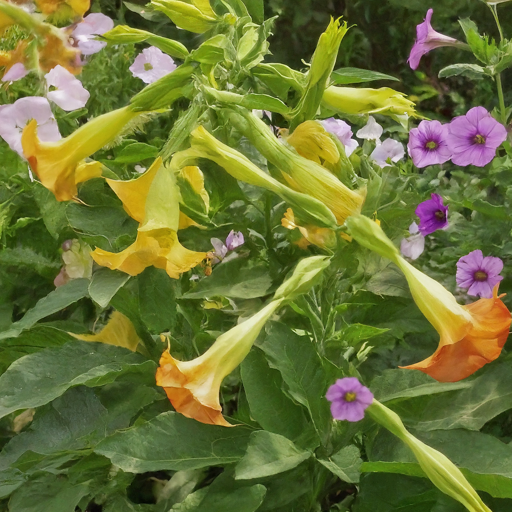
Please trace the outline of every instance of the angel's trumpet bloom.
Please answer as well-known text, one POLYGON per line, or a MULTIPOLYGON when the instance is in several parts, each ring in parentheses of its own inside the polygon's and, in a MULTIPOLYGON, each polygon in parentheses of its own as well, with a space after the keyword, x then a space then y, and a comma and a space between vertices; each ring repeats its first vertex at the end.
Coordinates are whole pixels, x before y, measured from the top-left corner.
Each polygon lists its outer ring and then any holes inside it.
POLYGON ((56 142, 41 142, 37 135, 37 123, 34 119, 25 127, 22 137, 23 152, 33 171, 38 177, 46 188, 53 192, 58 201, 70 200, 78 194, 76 184, 98 176, 98 167, 83 167, 79 169, 79 164, 88 157, 116 138, 130 121, 140 114, 126 107, 95 118, 84 125, 67 137, 56 142))
POLYGON ((440 341, 437 349, 432 355, 421 362, 404 367, 419 370, 442 382, 454 382, 464 379, 499 356, 508 336, 512 316, 497 294, 497 285, 494 289, 493 297, 489 299, 481 299, 471 304, 462 306, 457 303, 455 297, 438 282, 418 270, 405 260, 377 224, 365 216, 355 216, 348 219, 346 224, 351 235, 362 245, 393 261, 403 272, 407 280, 414 300, 424 315, 440 335, 440 341))
POLYGON ((425 474, 438 489, 461 503, 471 512, 491 512, 478 495, 457 466, 443 454, 422 442, 411 434, 404 426, 399 416, 376 400, 365 410, 369 416, 396 436, 410 448, 425 474))
POLYGON ((290 278, 285 281, 277 291, 272 301, 257 313, 220 336, 204 354, 193 360, 184 362, 176 360, 168 351, 163 353, 156 376, 157 385, 162 386, 175 409, 183 415, 204 423, 226 426, 231 426, 223 417, 219 397, 221 383, 246 357, 258 335, 265 324, 280 306, 299 295, 308 291, 319 279, 322 271, 330 263, 328 258, 316 256, 300 261, 290 278))
POLYGON ((135 243, 119 253, 113 253, 97 248, 91 254, 96 263, 114 270, 119 270, 133 276, 137 275, 149 266, 164 269, 171 278, 177 279, 183 273, 197 265, 206 257, 206 253, 188 250, 180 244, 177 234, 180 220, 179 201, 179 193, 174 174, 167 168, 162 165, 162 161, 159 157, 146 173, 134 180, 127 181, 107 180, 109 185, 121 200, 125 209, 129 215, 140 223, 135 243))

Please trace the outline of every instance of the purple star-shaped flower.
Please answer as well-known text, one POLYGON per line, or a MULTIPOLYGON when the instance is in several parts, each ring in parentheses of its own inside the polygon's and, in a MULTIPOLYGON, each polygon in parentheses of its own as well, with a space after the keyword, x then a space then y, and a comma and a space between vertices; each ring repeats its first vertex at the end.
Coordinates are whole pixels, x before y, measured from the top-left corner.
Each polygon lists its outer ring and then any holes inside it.
POLYGON ((448 221, 447 217, 448 211, 448 206, 443 205, 443 200, 440 195, 433 193, 431 195, 431 199, 425 201, 419 204, 415 211, 416 215, 420 218, 419 230, 422 235, 426 236, 434 232, 439 229, 446 229, 448 226, 448 221))
POLYGON ((436 48, 446 46, 453 46, 457 47, 464 46, 464 44, 455 39, 437 32, 432 27, 430 23, 433 13, 433 9, 429 9, 423 23, 417 25, 416 29, 417 35, 416 40, 411 50, 408 62, 412 70, 414 70, 418 67, 421 57, 436 48))
POLYGON ((489 163, 494 157, 496 153, 496 149, 506 140, 507 134, 506 128, 500 123, 494 119, 484 107, 479 106, 469 110, 466 115, 454 118, 448 126, 449 133, 447 139, 448 145, 452 152, 452 162, 457 165, 464 166, 471 165, 482 167, 489 163))
POLYGON ((421 168, 431 165, 440 164, 450 160, 452 153, 447 143, 448 131, 447 125, 443 125, 438 121, 421 121, 417 128, 411 129, 409 134, 408 151, 416 167, 421 168))
POLYGON ((347 378, 338 379, 334 385, 330 386, 326 394, 326 398, 331 402, 331 412, 334 419, 355 422, 359 421, 363 419, 365 410, 373 401, 373 395, 369 389, 361 384, 357 378, 353 377, 345 377, 347 378))
POLYGON ((177 66, 176 65, 171 57, 152 45, 151 47, 144 49, 135 59, 133 63, 129 68, 133 76, 140 78, 144 82, 148 84, 152 83, 175 70, 177 66))
POLYGON ((491 256, 483 257, 482 250, 476 250, 460 258, 457 264, 456 283, 462 288, 468 289, 468 294, 472 296, 478 296, 484 298, 493 298, 493 287, 504 278, 499 275, 503 269, 503 262, 500 258, 491 256))

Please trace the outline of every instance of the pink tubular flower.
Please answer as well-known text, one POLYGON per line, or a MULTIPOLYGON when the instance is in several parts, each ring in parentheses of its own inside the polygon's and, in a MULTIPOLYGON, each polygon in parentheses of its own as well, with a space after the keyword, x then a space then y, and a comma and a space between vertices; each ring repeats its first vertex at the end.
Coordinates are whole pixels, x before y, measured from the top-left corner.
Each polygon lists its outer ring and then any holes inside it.
POLYGON ((448 132, 448 127, 442 124, 438 121, 421 121, 418 127, 410 130, 408 146, 408 151, 416 167, 421 168, 431 165, 440 164, 448 161, 451 157, 451 151, 447 144, 448 132))
POLYGON ((76 26, 71 35, 75 40, 82 54, 88 56, 98 52, 107 45, 107 42, 94 40, 97 35, 102 35, 110 30, 114 27, 114 23, 112 19, 105 15, 100 13, 91 13, 83 19, 83 21, 76 26))
POLYGON ((128 68, 132 73, 132 75, 139 78, 148 84, 152 83, 175 70, 177 66, 176 65, 171 57, 152 45, 151 47, 145 49, 135 58, 134 63, 128 68))
POLYGON ((61 66, 58 65, 45 75, 46 82, 49 89, 54 88, 47 93, 48 99, 52 101, 65 111, 71 111, 76 110, 85 106, 90 96, 89 92, 83 87, 80 81, 76 78, 67 70, 61 66))
POLYGON ((334 135, 340 140, 343 145, 345 149, 346 156, 349 157, 358 146, 358 142, 352 138, 353 133, 350 126, 344 121, 333 118, 329 118, 322 121, 321 122, 325 130, 334 135))
POLYGON ((412 70, 414 70, 418 67, 421 57, 436 48, 446 46, 453 46, 458 47, 465 46, 464 44, 455 39, 437 32, 432 27, 430 23, 433 13, 433 9, 428 9, 424 22, 416 26, 417 37, 409 56, 408 62, 412 70))
POLYGON ((464 166, 471 165, 482 167, 489 163, 494 157, 496 153, 496 149, 506 140, 507 134, 506 128, 500 123, 494 119, 484 107, 479 106, 469 110, 466 115, 454 118, 448 126, 449 133, 447 140, 448 145, 452 153, 452 162, 457 165, 464 166))
POLYGON ((334 419, 355 422, 359 421, 363 419, 365 410, 373 401, 373 395, 369 389, 361 384, 357 378, 353 377, 345 377, 347 378, 338 379, 336 383, 330 386, 326 394, 326 398, 331 402, 331 412, 334 419))
POLYGON ((468 294, 472 296, 478 296, 482 298, 493 298, 493 287, 504 278, 499 275, 503 269, 503 262, 500 258, 491 256, 483 257, 482 250, 475 250, 465 256, 461 257, 457 263, 457 267, 456 280, 459 287, 468 289, 468 294))

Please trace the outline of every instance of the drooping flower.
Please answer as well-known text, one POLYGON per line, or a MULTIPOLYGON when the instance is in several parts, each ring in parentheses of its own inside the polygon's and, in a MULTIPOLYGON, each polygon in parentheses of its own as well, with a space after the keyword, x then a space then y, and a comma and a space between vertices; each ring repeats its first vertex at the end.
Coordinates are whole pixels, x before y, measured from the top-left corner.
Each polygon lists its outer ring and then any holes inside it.
POLYGON ((366 124, 366 125, 357 131, 356 136, 363 139, 379 141, 382 135, 383 131, 383 127, 377 123, 374 117, 370 115, 366 124))
POLYGON ((439 345, 434 353, 421 362, 403 367, 409 369, 417 369, 442 382, 456 382, 469 376, 486 364, 498 358, 508 337, 511 320, 511 314, 498 295, 498 284, 494 288, 492 298, 483 298, 471 304, 462 306, 457 303, 455 297, 440 284, 414 267, 401 256, 393 244, 378 225, 366 217, 360 215, 350 217, 346 223, 349 232, 357 242, 394 262, 404 274, 408 282, 413 299, 427 319, 440 335, 439 345))
POLYGON ((409 227, 409 232, 411 236, 407 238, 402 239, 401 244, 400 250, 403 256, 407 257, 413 260, 417 259, 424 251, 425 243, 425 237, 419 231, 419 227, 414 221, 409 227))
POLYGON ((447 142, 448 136, 448 125, 443 125, 438 121, 427 121, 423 120, 417 127, 410 130, 409 134, 408 151, 416 167, 422 168, 430 165, 441 164, 447 161, 451 158, 452 154, 447 142))
POLYGON ((432 27, 430 22, 433 14, 433 9, 428 9, 424 22, 416 26, 417 37, 409 56, 408 62, 412 70, 414 70, 418 67, 421 57, 436 48, 446 46, 461 47, 465 47, 465 44, 455 39, 437 32, 432 27))
POLYGON ((114 253, 97 248, 91 254, 97 264, 115 270, 119 270, 133 276, 137 275, 149 266, 164 269, 171 278, 178 279, 182 273, 187 271, 199 264, 206 257, 206 253, 191 251, 180 244, 177 233, 179 228, 180 211, 179 206, 180 196, 174 173, 162 165, 162 159, 158 157, 148 171, 134 180, 124 181, 107 179, 107 183, 121 200, 125 209, 129 215, 140 223, 135 242, 119 253, 114 253))
POLYGON ((335 135, 342 143, 345 149, 346 157, 350 156, 359 145, 357 141, 352 138, 353 133, 351 127, 345 121, 337 119, 331 117, 322 121, 322 124, 327 131, 335 135))
POLYGON ((2 82, 13 82, 25 77, 29 72, 25 66, 22 62, 17 62, 12 65, 8 71, 2 76, 2 82))
POLYGON ((456 281, 460 287, 468 289, 468 295, 477 296, 489 299, 493 297, 493 289, 503 278, 500 274, 503 269, 503 262, 500 258, 491 256, 483 257, 482 250, 476 250, 460 258, 457 263, 456 281))
POLYGON ((457 117, 452 120, 448 126, 449 133, 447 139, 448 146, 452 152, 452 163, 462 166, 471 165, 482 167, 491 162, 496 153, 496 149, 506 140, 507 134, 506 128, 500 123, 494 119, 484 107, 479 106, 469 110, 466 115, 457 117))
POLYGON ((26 125, 33 119, 36 123, 41 142, 55 142, 61 139, 59 129, 47 99, 42 97, 26 97, 18 99, 14 104, 6 105, 0 110, 0 135, 9 145, 12 150, 17 152, 20 156, 24 157, 22 146, 22 132, 26 125))
POLYGON ((376 162, 380 167, 384 167, 392 165, 388 161, 388 159, 395 163, 397 162, 405 156, 404 148, 402 144, 394 139, 388 138, 382 142, 382 144, 377 145, 369 157, 376 162))
POLYGON ((25 127, 22 137, 23 152, 33 171, 39 178, 44 186, 53 192, 58 201, 65 201, 70 200, 77 195, 77 184, 87 180, 101 175, 101 166, 90 165, 80 166, 84 159, 88 157, 116 138, 130 121, 140 114, 125 107, 97 117, 83 125, 67 137, 57 142, 43 142, 39 137, 37 122, 33 121, 25 127))
POLYGON ((154 46, 151 46, 143 50, 135 59, 133 63, 129 68, 133 76, 140 78, 145 83, 150 84, 175 70, 177 67, 172 58, 154 46))
POLYGON ((297 296, 308 291, 317 281, 323 270, 329 263, 329 258, 314 256, 300 261, 290 278, 283 283, 276 292, 272 301, 257 313, 218 337, 212 346, 200 356, 190 361, 178 361, 167 351, 162 354, 156 376, 157 385, 162 386, 176 411, 203 423, 226 426, 232 426, 223 418, 219 397, 221 383, 246 357, 264 325, 280 307, 297 296))
POLYGON ((49 89, 47 97, 65 111, 71 111, 76 110, 85 106, 90 96, 89 92, 83 87, 81 82, 62 66, 58 65, 45 75, 46 82, 49 89))
POLYGON ((114 23, 112 19, 101 13, 91 13, 84 18, 83 21, 76 25, 71 34, 72 38, 77 41, 77 45, 82 54, 86 56, 94 54, 98 52, 108 44, 104 41, 99 41, 94 38, 98 35, 102 35, 110 30, 114 27, 114 23))
POLYGON ((422 235, 426 236, 434 232, 439 229, 447 229, 449 225, 447 215, 448 217, 448 206, 443 205, 443 199, 439 194, 431 193, 431 199, 425 201, 419 204, 415 211, 416 215, 420 218, 419 230, 422 235))
POLYGON ((373 403, 373 395, 369 389, 361 384, 357 378, 353 377, 345 377, 336 381, 336 383, 330 386, 325 397, 331 402, 331 412, 334 419, 355 422, 362 420, 366 409, 373 403))

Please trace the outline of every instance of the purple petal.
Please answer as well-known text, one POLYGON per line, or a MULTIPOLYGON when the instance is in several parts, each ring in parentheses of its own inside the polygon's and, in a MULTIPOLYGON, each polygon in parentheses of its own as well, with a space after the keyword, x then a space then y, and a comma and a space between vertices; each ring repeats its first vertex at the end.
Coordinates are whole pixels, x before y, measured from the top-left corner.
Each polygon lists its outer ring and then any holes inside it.
POLYGON ((82 86, 81 82, 62 66, 58 65, 45 75, 46 82, 48 87, 56 87, 56 90, 47 93, 47 97, 65 111, 72 111, 81 108, 85 106, 90 96, 89 92, 82 86))
POLYGON ((488 282, 489 281, 474 281, 470 287, 467 293, 472 296, 478 296, 484 298, 492 298, 493 294, 492 293, 492 289, 488 282))
POLYGON ((467 120, 473 127, 478 128, 480 121, 490 116, 489 112, 485 108, 481 106, 477 106, 472 108, 467 112, 465 116, 464 116, 467 120))
POLYGON ((129 68, 133 76, 138 77, 146 83, 150 84, 168 74, 176 69, 176 65, 171 57, 152 45, 151 47, 144 49, 136 58, 133 63, 129 68))
POLYGON ((26 76, 30 72, 26 68, 23 63, 18 62, 13 65, 2 77, 2 82, 13 82, 18 80, 26 76))
POLYGON ((226 244, 227 248, 231 251, 244 244, 244 237, 242 232, 234 232, 234 230, 231 230, 226 239, 226 244))
POLYGON ((91 13, 84 18, 82 22, 78 24, 72 33, 72 37, 82 36, 101 35, 109 31, 114 27, 114 23, 112 19, 105 15, 100 13, 91 13))
POLYGON ((498 275, 502 272, 503 268, 503 262, 500 258, 491 256, 486 256, 483 260, 480 267, 482 271, 486 272, 490 278, 490 276, 494 276, 493 277, 498 275))
POLYGON ((83 55, 88 56, 97 53, 107 46, 107 43, 103 41, 99 41, 90 38, 86 36, 77 36, 78 43, 78 47, 83 55))
POLYGON ((489 116, 481 120, 479 124, 479 133, 486 138, 485 146, 495 148, 499 147, 507 138, 507 132, 504 126, 489 115, 489 116))

